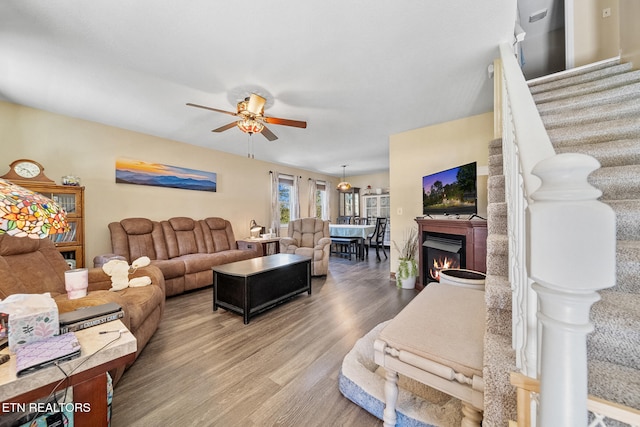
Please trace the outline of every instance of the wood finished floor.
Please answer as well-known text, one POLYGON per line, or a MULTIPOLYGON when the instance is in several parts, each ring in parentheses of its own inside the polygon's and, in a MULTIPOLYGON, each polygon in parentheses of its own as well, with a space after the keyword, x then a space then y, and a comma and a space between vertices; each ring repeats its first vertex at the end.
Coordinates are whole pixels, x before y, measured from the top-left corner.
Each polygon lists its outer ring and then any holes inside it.
POLYGON ((382 422, 344 397, 338 389, 338 377, 342 360, 357 340, 379 323, 395 316, 415 295, 414 290, 399 290, 389 278, 389 261, 377 262, 373 250, 367 261, 351 261, 336 257, 330 259, 329 275, 312 279, 312 295, 302 294, 285 304, 253 318, 248 325, 244 325, 241 316, 222 310, 212 312, 212 288, 208 288, 168 299, 165 314, 159 328, 136 362, 125 374, 115 389, 112 410, 112 427, 152 426, 381 426, 382 422))

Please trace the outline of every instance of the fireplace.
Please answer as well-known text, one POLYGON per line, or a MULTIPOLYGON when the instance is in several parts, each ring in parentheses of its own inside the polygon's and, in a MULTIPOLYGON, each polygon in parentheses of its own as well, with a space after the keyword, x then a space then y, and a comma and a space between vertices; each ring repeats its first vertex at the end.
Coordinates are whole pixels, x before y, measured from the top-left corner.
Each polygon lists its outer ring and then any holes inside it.
POLYGON ((466 268, 466 240, 464 235, 459 235, 431 232, 424 232, 422 245, 423 247, 422 253, 424 258, 422 264, 424 269, 422 277, 426 279, 425 284, 439 281, 439 271, 447 269, 466 268))
POLYGON ((434 282, 429 273, 429 266, 433 266, 433 258, 440 257, 437 251, 452 252, 445 262, 456 262, 461 264, 457 267, 480 272, 486 272, 486 252, 487 224, 485 220, 476 219, 472 220, 448 219, 438 219, 416 218, 420 238, 418 262, 419 266, 419 277, 415 287, 420 290, 430 282, 434 282), (430 242, 425 246, 425 240, 428 235, 437 243, 430 242), (444 242, 437 240, 444 237, 444 242), (427 254, 435 251, 436 255, 427 254), (426 259, 430 256, 431 260, 426 259))

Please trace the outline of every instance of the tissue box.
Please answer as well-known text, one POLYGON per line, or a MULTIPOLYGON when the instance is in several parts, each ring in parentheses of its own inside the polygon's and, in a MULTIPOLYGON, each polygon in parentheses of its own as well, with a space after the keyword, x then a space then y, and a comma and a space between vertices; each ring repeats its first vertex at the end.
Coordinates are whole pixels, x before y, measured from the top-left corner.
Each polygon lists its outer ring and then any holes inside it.
POLYGON ((17 347, 32 342, 41 340, 58 334, 59 330, 58 312, 57 308, 34 314, 10 314, 8 318, 8 342, 10 350, 14 352, 17 347))
POLYGON ((41 340, 59 334, 59 328, 58 309, 55 302, 48 292, 44 294, 14 294, 9 296, 0 302, 0 313, 4 313, 8 314, 7 326, 7 332, 9 349, 14 352, 17 347, 32 342, 41 340))

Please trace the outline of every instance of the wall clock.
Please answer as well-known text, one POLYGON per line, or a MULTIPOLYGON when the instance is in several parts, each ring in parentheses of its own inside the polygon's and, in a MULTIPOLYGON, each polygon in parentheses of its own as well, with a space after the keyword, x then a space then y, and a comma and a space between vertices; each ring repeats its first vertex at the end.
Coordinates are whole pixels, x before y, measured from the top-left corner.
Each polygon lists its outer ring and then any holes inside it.
POLYGON ((43 174, 44 168, 41 164, 33 160, 27 159, 20 159, 10 163, 10 171, 4 175, 0 177, 12 181, 48 182, 55 182, 43 174))

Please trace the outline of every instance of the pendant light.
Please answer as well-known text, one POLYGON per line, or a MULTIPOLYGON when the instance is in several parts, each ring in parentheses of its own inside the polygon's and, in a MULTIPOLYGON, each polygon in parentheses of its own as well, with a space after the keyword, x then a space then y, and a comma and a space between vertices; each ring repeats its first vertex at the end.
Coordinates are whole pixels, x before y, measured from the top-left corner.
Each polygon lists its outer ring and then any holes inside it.
POLYGON ((337 190, 342 191, 346 191, 350 190, 352 186, 351 185, 350 183, 346 181, 345 174, 346 166, 348 165, 342 165, 343 169, 343 178, 341 182, 337 185, 337 190))

